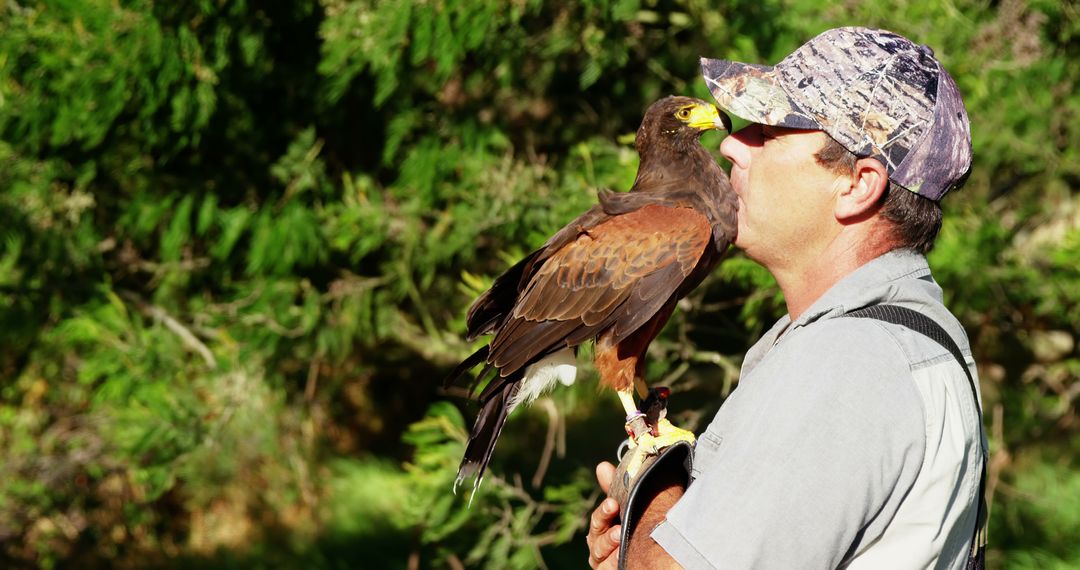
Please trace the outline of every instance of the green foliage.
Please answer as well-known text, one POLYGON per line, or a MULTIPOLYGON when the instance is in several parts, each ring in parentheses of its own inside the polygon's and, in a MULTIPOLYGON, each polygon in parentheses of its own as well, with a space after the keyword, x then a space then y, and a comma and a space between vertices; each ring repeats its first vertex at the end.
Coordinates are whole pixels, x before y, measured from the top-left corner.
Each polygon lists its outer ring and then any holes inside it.
POLYGON ((1002 484, 1001 497, 1014 499, 1002 502, 1000 515, 991 530, 996 542, 1001 545, 1003 566, 1015 568, 1066 568, 1074 566, 1080 555, 1075 539, 1080 529, 1079 501, 1080 493, 1080 479, 1075 476, 1075 460, 1063 461, 1055 457, 1040 461, 1036 460, 1002 484), (1047 520, 1055 521, 1053 525, 1043 524, 1047 520))
MULTIPOLYGON (((481 491, 473 495, 471 489, 462 489, 460 494, 451 494, 455 472, 467 439, 467 432, 461 413, 447 402, 438 402, 432 406, 424 418, 410 426, 402 439, 413 448, 412 459, 400 469, 378 459, 349 460, 337 462, 330 485, 331 493, 329 521, 335 532, 345 537, 416 537, 411 541, 404 541, 427 566, 462 565, 472 568, 533 568, 543 565, 540 547, 568 543, 586 522, 580 514, 592 506, 598 496, 587 472, 577 471, 569 483, 545 487, 541 496, 535 497, 524 489, 520 480, 511 483, 497 476, 485 478, 481 491)), ((383 566, 403 566, 401 558, 371 542, 371 559, 383 566)))
POLYGON ((411 492, 402 514, 411 526, 418 529, 421 543, 434 549, 434 559, 441 563, 453 559, 470 567, 503 568, 532 568, 543 564, 539 546, 565 543, 582 527, 584 518, 569 513, 581 513, 594 502, 596 493, 590 496, 588 479, 584 473, 578 473, 573 483, 546 488, 542 500, 531 496, 518 481, 511 483, 497 476, 486 477, 481 491, 466 490, 468 501, 447 492, 453 485, 453 478, 467 439, 465 424, 458 409, 444 402, 434 405, 424 419, 411 425, 403 440, 415 447, 414 459, 404 467, 412 483, 411 492), (537 528, 545 522, 551 526, 546 532, 537 528))
MULTIPOLYGON (((0 434, 0 563, 5 566, 384 567, 571 567, 583 560, 582 523, 597 495, 589 470, 620 437, 615 403, 597 399, 590 377, 513 418, 479 494, 449 492, 465 438, 465 420, 438 387, 442 375, 471 349, 462 339, 464 308, 501 271, 594 201, 597 190, 629 188, 638 162, 630 142, 645 106, 667 93, 709 96, 698 76, 699 55, 772 63, 825 27, 855 23, 891 28, 933 46, 962 89, 972 121, 976 163, 967 187, 946 201, 946 224, 930 264, 975 344, 990 429, 995 487, 991 563, 1011 567, 1070 567, 1080 564, 1076 536, 1076 379, 1080 374, 1080 235, 1077 10, 1071 3, 1013 0, 997 3, 850 2, 835 6, 802 0, 717 3, 698 0, 477 1, 163 2, 7 2, 0 7, 0 434)), ((649 375, 695 396, 673 411, 683 425, 702 427, 737 381, 741 354, 784 309, 778 288, 765 270, 735 253, 690 298, 652 348, 649 375)))

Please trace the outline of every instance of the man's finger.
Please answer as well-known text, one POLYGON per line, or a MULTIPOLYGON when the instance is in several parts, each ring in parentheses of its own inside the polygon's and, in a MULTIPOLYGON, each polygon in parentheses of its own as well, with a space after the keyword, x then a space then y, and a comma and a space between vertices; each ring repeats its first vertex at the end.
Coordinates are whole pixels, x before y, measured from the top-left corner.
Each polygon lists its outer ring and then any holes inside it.
MULTIPOLYGON (((619 504, 613 499, 609 497, 603 500, 592 513, 590 520, 590 527, 586 541, 589 548, 589 566, 596 570, 613 569, 617 567, 618 555, 618 547, 621 536, 621 526, 615 523, 619 513, 619 504)), ((616 470, 615 466, 608 462, 601 462, 596 469, 597 480, 602 490, 607 493, 616 470)))
POLYGON ((604 533, 606 529, 611 527, 615 519, 618 515, 619 509, 618 504, 614 499, 606 498, 601 503, 593 512, 590 523, 590 534, 604 533))
POLYGON ((616 525, 606 532, 602 534, 597 534, 589 553, 589 565, 597 569, 602 570, 608 568, 616 568, 619 563, 619 540, 622 534, 622 526, 616 525))
POLYGON ((589 562, 591 567, 595 569, 600 569, 615 568, 617 565, 619 543, 621 536, 621 525, 615 525, 606 532, 594 535, 592 543, 590 547, 590 555, 589 562))
POLYGON ((609 493, 610 484, 614 478, 616 468, 612 463, 604 461, 598 464, 596 468, 596 476, 601 489, 605 494, 609 493))

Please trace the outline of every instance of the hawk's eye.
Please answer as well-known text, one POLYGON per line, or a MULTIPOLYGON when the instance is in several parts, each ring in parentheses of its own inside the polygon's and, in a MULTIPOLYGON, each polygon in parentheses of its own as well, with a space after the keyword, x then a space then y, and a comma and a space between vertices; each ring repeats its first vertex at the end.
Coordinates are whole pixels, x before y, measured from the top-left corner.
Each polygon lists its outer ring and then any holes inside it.
POLYGON ((684 121, 689 119, 691 115, 691 111, 688 107, 679 110, 676 114, 677 118, 684 121))

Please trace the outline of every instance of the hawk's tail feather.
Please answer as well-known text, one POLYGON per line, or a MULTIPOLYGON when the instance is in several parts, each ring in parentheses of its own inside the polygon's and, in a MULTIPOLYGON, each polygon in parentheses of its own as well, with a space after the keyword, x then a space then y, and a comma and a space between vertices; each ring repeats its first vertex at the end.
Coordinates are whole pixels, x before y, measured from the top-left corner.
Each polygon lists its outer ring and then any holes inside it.
MULTIPOLYGON (((485 345, 463 360, 444 380, 443 385, 444 389, 449 387, 455 383, 470 370, 478 364, 486 360, 490 349, 490 345, 485 345)), ((475 387, 475 379, 471 384, 470 393, 475 387)))
POLYGON ((520 371, 506 378, 494 378, 491 383, 501 383, 484 401, 470 433, 470 437, 454 484, 455 494, 459 485, 469 477, 474 477, 473 490, 474 495, 480 484, 485 470, 491 458, 497 441, 505 424, 509 410, 509 405, 519 389, 520 371))

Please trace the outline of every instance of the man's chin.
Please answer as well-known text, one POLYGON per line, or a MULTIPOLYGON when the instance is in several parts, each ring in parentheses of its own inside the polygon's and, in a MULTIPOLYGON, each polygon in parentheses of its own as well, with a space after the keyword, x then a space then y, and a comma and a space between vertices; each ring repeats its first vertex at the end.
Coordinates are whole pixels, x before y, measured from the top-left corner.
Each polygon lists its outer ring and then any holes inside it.
POLYGON ((749 241, 749 233, 741 222, 737 226, 737 233, 732 245, 745 252, 750 245, 749 241))
POLYGON ((761 253, 760 248, 756 247, 749 235, 741 230, 732 245, 743 253, 744 256, 760 264, 764 265, 759 255, 761 253))

